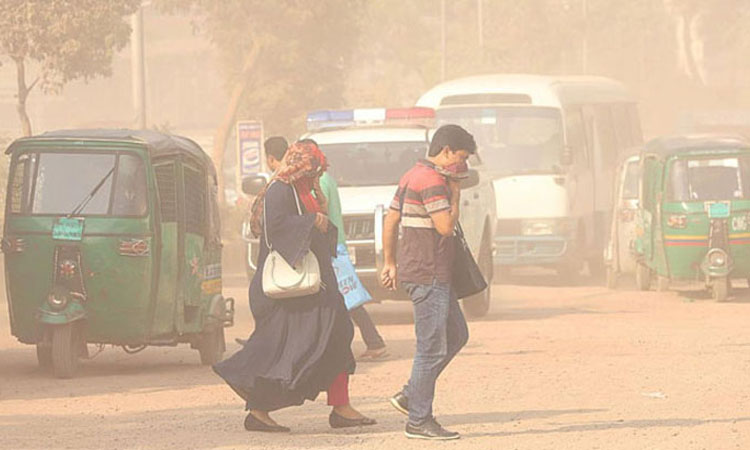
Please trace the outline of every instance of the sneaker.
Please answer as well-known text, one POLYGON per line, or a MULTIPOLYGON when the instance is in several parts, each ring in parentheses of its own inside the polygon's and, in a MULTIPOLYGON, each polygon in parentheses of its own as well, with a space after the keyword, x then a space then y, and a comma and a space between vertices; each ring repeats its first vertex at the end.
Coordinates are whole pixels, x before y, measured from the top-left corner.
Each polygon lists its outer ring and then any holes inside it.
POLYGON ((434 419, 430 419, 420 426, 414 426, 408 423, 406 424, 405 433, 406 437, 412 439, 435 440, 452 440, 459 439, 460 437, 459 433, 446 430, 434 419))
POLYGON ((409 412, 408 405, 408 398, 403 392, 399 392, 389 399, 390 402, 393 407, 403 414, 408 416, 409 412))

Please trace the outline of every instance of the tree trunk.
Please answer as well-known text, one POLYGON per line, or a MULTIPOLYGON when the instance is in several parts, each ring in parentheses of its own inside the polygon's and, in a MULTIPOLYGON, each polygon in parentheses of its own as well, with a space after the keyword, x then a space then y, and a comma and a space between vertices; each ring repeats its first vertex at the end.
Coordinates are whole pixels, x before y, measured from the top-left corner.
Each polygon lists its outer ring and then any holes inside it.
POLYGON ((26 102, 29 93, 39 79, 35 80, 30 86, 26 86, 25 66, 24 57, 13 57, 17 71, 17 110, 21 124, 23 136, 31 136, 32 132, 31 123, 26 110, 26 102))
POLYGON ((683 31, 683 36, 682 36, 686 60, 687 68, 690 76, 700 84, 704 86, 705 82, 698 66, 693 50, 693 44, 696 39, 693 35, 691 27, 692 28, 694 21, 698 18, 698 14, 691 14, 686 11, 683 15, 684 24, 683 31))
POLYGON ((250 74, 258 58, 260 46, 256 43, 247 55, 242 69, 232 89, 228 104, 222 120, 216 130, 213 145, 212 156, 217 172, 217 177, 219 192, 219 201, 222 205, 226 202, 224 188, 225 184, 223 168, 224 155, 228 139, 235 121, 235 117, 241 101, 249 83, 250 78, 250 74))

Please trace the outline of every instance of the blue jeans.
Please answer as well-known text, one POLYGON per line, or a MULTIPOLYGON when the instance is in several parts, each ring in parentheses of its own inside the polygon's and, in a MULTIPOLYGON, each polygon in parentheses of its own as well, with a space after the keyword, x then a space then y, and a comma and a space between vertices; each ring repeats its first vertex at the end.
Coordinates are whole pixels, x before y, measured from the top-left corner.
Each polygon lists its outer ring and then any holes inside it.
POLYGON ((450 284, 434 281, 430 284, 401 283, 412 299, 414 307, 415 327, 417 343, 410 380, 403 390, 408 399, 409 409, 409 423, 414 426, 419 426, 432 418, 432 406, 435 393, 435 385, 438 377, 448 364, 468 341, 468 326, 450 284))

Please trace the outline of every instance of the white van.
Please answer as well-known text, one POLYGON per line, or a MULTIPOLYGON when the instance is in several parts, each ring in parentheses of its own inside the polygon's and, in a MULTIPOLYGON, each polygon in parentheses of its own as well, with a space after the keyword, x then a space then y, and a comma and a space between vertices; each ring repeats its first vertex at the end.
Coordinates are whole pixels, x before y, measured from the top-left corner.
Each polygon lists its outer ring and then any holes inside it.
POLYGON ((613 80, 600 77, 563 77, 499 74, 469 77, 441 83, 421 96, 416 105, 436 109, 437 124, 454 123, 461 125, 474 135, 485 164, 493 175, 498 219, 495 238, 495 263, 506 270, 520 266, 544 266, 556 269, 561 276, 570 277, 580 272, 584 261, 588 261, 591 273, 598 276, 603 273, 603 250, 608 237, 612 203, 612 182, 616 165, 625 150, 642 143, 642 134, 635 100, 623 85, 613 80))

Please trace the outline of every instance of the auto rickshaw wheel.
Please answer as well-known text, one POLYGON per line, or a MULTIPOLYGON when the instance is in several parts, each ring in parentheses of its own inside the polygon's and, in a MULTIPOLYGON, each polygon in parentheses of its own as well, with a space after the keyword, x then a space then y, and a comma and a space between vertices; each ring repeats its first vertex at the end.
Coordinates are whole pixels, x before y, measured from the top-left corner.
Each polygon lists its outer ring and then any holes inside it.
POLYGON ((489 312, 491 300, 491 291, 493 272, 494 268, 493 264, 491 247, 489 243, 489 238, 485 237, 482 242, 479 257, 478 265, 487 283, 487 288, 478 294, 462 300, 463 306, 466 313, 472 317, 483 317, 489 312))
POLYGON ((221 326, 217 326, 210 330, 203 332, 198 345, 198 349, 202 365, 212 365, 221 361, 225 350, 225 341, 224 328, 221 326))
POLYGON ((69 324, 59 325, 52 327, 52 339, 51 354, 53 371, 56 377, 61 378, 69 378, 73 377, 77 369, 79 357, 81 350, 81 340, 80 325, 74 322, 69 324))
POLYGON ((36 353, 39 366, 41 370, 47 371, 51 369, 53 364, 52 359, 52 347, 47 343, 41 342, 36 344, 36 353))
POLYGON ((636 270, 636 284, 638 289, 642 291, 646 291, 650 289, 651 281, 651 272, 648 267, 641 263, 637 263, 636 270))
POLYGON ((658 276, 657 281, 657 291, 660 292, 664 292, 668 290, 669 290, 669 278, 667 277, 662 276, 658 276))
POLYGON ((712 281, 711 286, 712 296, 713 300, 719 302, 724 302, 728 298, 729 290, 729 285, 730 283, 728 278, 717 278, 712 281))
POLYGON ((616 270, 611 266, 607 266, 606 273, 606 287, 609 289, 616 289, 618 281, 618 274, 616 270))

